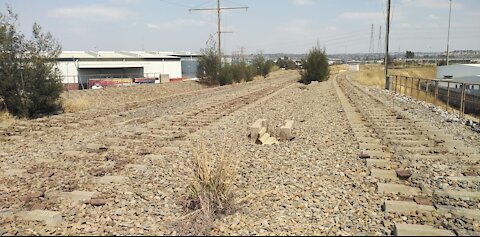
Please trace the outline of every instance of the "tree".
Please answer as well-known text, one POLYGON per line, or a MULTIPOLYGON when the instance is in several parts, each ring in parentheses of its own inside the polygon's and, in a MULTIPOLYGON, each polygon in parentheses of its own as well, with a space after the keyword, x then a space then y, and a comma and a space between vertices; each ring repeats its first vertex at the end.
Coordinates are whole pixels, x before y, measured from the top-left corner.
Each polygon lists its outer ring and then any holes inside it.
POLYGON ((226 64, 221 68, 220 73, 218 78, 218 82, 220 86, 231 84, 233 84, 232 83, 234 79, 234 74, 232 65, 228 64, 226 64))
POLYGON ((41 27, 36 22, 33 26, 31 39, 26 39, 22 33, 17 32, 18 24, 17 25, 18 16, 7 6, 7 14, 0 13, 0 97, 3 97, 10 113, 19 117, 36 117, 55 112, 61 109, 60 95, 63 90, 61 82, 61 74, 56 68, 55 58, 57 58, 61 51, 61 47, 50 33, 42 33, 41 27))
POLYGON ((279 68, 286 68, 286 64, 285 60, 281 59, 283 58, 278 58, 276 64, 279 68))
POLYGON ((215 85, 219 84, 219 77, 221 66, 221 62, 218 55, 216 44, 211 35, 206 44, 206 48, 201 49, 202 56, 199 60, 197 71, 197 77, 202 79, 199 81, 208 85, 215 85))
POLYGON ((264 71, 265 65, 265 59, 262 53, 259 53, 253 57, 251 65, 253 66, 256 75, 262 75, 264 71))
POLYGON ((411 51, 406 51, 406 53, 405 57, 409 59, 412 58, 416 57, 415 56, 415 53, 411 51))
POLYGON ((293 70, 298 69, 298 65, 292 60, 287 57, 282 58, 278 58, 276 64, 279 68, 283 68, 287 70, 293 70))
POLYGON ((275 63, 271 60, 267 60, 263 66, 262 72, 262 76, 267 77, 269 73, 270 73, 272 69, 275 65, 275 63))
POLYGON ((286 67, 284 67, 288 70, 294 70, 298 69, 298 65, 292 60, 290 59, 286 61, 286 67))
POLYGON ((304 70, 301 74, 301 82, 305 84, 310 84, 311 81, 323 81, 327 79, 329 72, 327 55, 326 54, 325 49, 320 49, 319 44, 310 50, 307 56, 305 61, 302 63, 304 70))
POLYGON ((446 65, 446 60, 443 59, 437 62, 437 66, 446 66, 447 64, 446 65))

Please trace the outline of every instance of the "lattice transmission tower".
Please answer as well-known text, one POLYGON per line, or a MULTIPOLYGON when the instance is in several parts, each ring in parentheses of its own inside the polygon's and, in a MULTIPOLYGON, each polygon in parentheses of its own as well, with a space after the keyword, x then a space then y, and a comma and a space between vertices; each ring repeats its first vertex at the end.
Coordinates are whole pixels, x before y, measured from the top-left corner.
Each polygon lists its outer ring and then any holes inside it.
POLYGON ((372 23, 371 28, 371 34, 370 43, 369 50, 369 54, 374 54, 374 26, 372 23))
POLYGON ((382 27, 380 24, 379 29, 379 34, 377 46, 377 54, 381 54, 382 52, 382 27))

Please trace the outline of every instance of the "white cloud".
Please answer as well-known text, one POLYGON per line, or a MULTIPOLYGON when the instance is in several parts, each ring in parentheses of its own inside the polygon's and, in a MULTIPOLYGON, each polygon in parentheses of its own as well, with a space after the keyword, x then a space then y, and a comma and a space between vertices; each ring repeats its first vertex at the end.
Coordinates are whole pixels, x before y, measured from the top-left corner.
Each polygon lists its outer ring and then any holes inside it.
POLYGON ((327 30, 332 31, 338 30, 336 29, 338 28, 334 26, 330 26, 326 28, 327 30))
POLYGON ((402 23, 400 23, 396 26, 399 28, 403 29, 407 29, 411 27, 412 26, 408 23, 404 22, 402 23))
POLYGON ((53 9, 48 12, 48 16, 52 17, 68 19, 73 21, 78 19, 95 21, 102 20, 118 20, 123 19, 131 14, 128 10, 121 8, 102 6, 104 5, 91 5, 89 6, 78 6, 62 7, 53 9))
POLYGON ((311 27, 309 27, 310 21, 305 19, 293 19, 288 22, 281 27, 280 30, 283 33, 299 37, 305 37, 310 35, 311 33, 311 27))
POLYGON ((88 29, 83 27, 69 27, 65 29, 67 32, 77 35, 84 35, 88 33, 88 29))
MULTIPOLYGON (((444 9, 449 8, 450 4, 450 0, 402 0, 401 5, 409 7, 413 7, 417 8, 422 7, 422 8, 439 9, 444 9)), ((452 8, 458 9, 462 9, 464 8, 463 4, 462 4, 457 1, 453 1, 452 4, 452 8)))
POLYGON ((147 26, 148 28, 157 29, 159 28, 159 26, 155 24, 148 23, 147 26))
POLYGON ((207 22, 198 20, 190 19, 178 19, 170 21, 164 22, 158 24, 149 23, 148 22, 147 27, 154 29, 182 29, 190 27, 202 26, 206 24, 206 23, 207 22))
POLYGON ((311 0, 293 0, 293 4, 296 5, 300 5, 304 6, 305 5, 309 5, 313 4, 313 1, 311 0))
POLYGON ((431 14, 426 18, 430 21, 438 21, 440 18, 432 14, 431 14))
POLYGON ((384 20, 383 18, 383 14, 380 12, 345 12, 338 16, 338 19, 355 20, 365 21, 370 22, 380 22, 384 20))

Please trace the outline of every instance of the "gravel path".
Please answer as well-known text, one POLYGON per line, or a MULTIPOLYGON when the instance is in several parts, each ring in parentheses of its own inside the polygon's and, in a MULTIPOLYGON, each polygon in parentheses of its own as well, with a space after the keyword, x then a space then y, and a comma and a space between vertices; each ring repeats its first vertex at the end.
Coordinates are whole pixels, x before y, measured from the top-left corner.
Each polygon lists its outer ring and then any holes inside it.
POLYGON ((212 147, 225 149, 232 159, 239 161, 239 178, 236 184, 241 198, 246 200, 246 204, 235 214, 219 221, 217 234, 245 235, 265 234, 278 235, 319 235, 323 234, 336 235, 345 234, 366 235, 386 235, 387 231, 382 224, 383 215, 380 210, 380 198, 376 195, 374 185, 366 181, 367 170, 364 164, 358 160, 357 146, 331 83, 331 81, 306 86, 296 84, 289 87, 270 100, 261 103, 252 108, 236 112, 234 116, 205 131, 205 136, 215 138, 208 141, 212 147), (252 144, 248 137, 246 128, 256 120, 261 118, 268 119, 269 128, 274 134, 277 127, 284 124, 284 120, 292 118, 294 122, 294 140, 270 146, 252 144))
MULTIPOLYGON (((178 225, 187 213, 179 203, 191 179, 188 168, 192 157, 191 147, 203 143, 213 155, 224 152, 236 165, 238 171, 234 185, 238 203, 236 213, 216 220, 211 235, 392 235, 392 221, 403 217, 384 213, 381 208, 386 196, 377 193, 377 181, 370 178, 370 171, 358 155, 361 151, 335 89, 333 80, 307 86, 297 83, 297 72, 285 72, 265 80, 208 89, 189 84, 170 84, 165 91, 155 92, 144 99, 138 99, 142 93, 151 92, 152 88, 128 91, 122 89, 120 98, 113 89, 100 92, 88 99, 108 98, 112 106, 96 107, 80 113, 66 114, 29 121, 18 121, 0 134, 0 235, 177 235, 178 225), (268 119, 269 134, 279 136, 279 128, 288 119, 294 120, 293 139, 273 145, 257 145, 248 137, 250 125, 258 119, 268 119), (30 221, 21 213, 34 210, 47 210, 56 212, 49 220, 57 225, 49 225, 42 221, 30 221), (134 100, 126 103, 123 96, 134 100)), ((455 136, 464 138, 467 144, 478 144, 478 134, 457 123, 431 117, 429 110, 405 100, 399 100, 382 90, 366 89, 395 103, 394 107, 408 107, 410 112, 425 120, 431 119, 436 126, 447 126, 455 136)))

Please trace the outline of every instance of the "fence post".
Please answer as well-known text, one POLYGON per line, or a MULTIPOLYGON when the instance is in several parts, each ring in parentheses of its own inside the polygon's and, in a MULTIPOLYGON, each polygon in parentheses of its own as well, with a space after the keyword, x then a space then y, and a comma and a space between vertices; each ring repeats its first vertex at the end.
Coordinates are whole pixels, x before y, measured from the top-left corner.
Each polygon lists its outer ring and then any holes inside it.
POLYGON ((412 98, 414 98, 413 93, 414 83, 414 79, 412 76, 411 81, 410 94, 412 98))
POLYGON ((449 107, 450 93, 450 82, 447 82, 447 98, 446 111, 448 112, 449 107))
POLYGON ((463 118, 464 108, 464 101, 465 93, 464 95, 465 90, 465 86, 464 83, 461 83, 461 91, 460 106, 459 115, 462 119, 463 118))
POLYGON ((466 87, 465 89, 466 85, 464 83, 463 90, 462 88, 464 96, 463 101, 464 99, 463 104, 462 117, 465 118, 465 111, 466 105, 466 101, 469 101, 467 100, 466 87))
POLYGON ((438 81, 435 81, 435 90, 434 94, 435 92, 434 97, 434 105, 437 105, 438 96, 438 92, 439 88, 438 89, 439 84, 438 81))
POLYGON ((397 76, 393 76, 395 81, 394 91, 396 95, 397 93, 397 86, 398 80, 397 76))
POLYGON ((417 97, 416 95, 417 100, 420 100, 419 95, 420 87, 421 87, 420 83, 420 79, 417 79, 417 84, 416 88, 417 92, 417 97))
POLYGON ((428 102, 428 86, 429 86, 428 82, 426 82, 425 95, 425 102, 429 103, 428 102))

